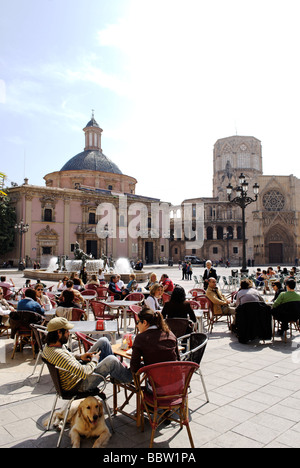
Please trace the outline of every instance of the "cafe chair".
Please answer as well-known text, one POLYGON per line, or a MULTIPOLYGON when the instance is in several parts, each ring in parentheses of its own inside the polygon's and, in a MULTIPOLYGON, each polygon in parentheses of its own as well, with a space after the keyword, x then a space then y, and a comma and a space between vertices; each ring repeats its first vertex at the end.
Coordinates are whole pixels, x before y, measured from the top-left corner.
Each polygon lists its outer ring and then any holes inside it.
POLYGON ((130 293, 130 294, 126 296, 125 300, 130 301, 137 301, 142 302, 144 299, 144 295, 142 293, 138 293, 139 292, 135 293, 130 293))
POLYGON ((119 316, 119 311, 117 310, 116 314, 112 313, 111 314, 106 311, 107 306, 102 302, 98 300, 94 300, 90 302, 95 321, 100 320, 105 320, 109 321, 113 320, 117 320, 117 325, 118 335, 119 333, 119 320, 118 322, 119 316))
MULTIPOLYGON (((34 375, 35 372, 40 359, 42 356, 43 351, 44 347, 44 338, 47 334, 47 327, 40 325, 34 324, 30 324, 30 326, 33 332, 35 338, 35 342, 36 342, 39 349, 39 351, 32 374, 30 376, 34 375)), ((41 367, 37 382, 38 383, 42 374, 45 363, 43 361, 41 367)))
POLYGON ((97 299, 106 300, 109 294, 108 288, 106 287, 101 286, 96 288, 98 289, 96 290, 97 294, 97 299))
POLYGON ((202 372, 201 371, 200 365, 208 342, 208 338, 207 334, 203 333, 195 333, 197 332, 181 337, 178 339, 179 346, 183 341, 186 348, 188 350, 180 354, 181 361, 186 361, 193 362, 199 365, 198 370, 197 368, 196 373, 200 376, 207 402, 208 404, 209 400, 207 391, 202 372))
POLYGON ((193 362, 172 361, 154 364, 142 367, 135 375, 135 380, 139 393, 141 401, 141 428, 144 432, 144 411, 146 411, 152 430, 149 448, 152 448, 156 429, 166 420, 169 420, 180 424, 180 427, 186 426, 187 431, 191 447, 194 448, 193 440, 189 425, 188 400, 188 390, 192 376, 199 366, 193 362), (150 392, 148 389, 150 384, 150 392), (177 418, 173 418, 176 414, 177 418))
POLYGON ((98 285, 94 284, 86 284, 84 288, 86 290, 92 291, 96 291, 97 293, 97 289, 100 287, 98 285))
POLYGON ((135 334, 139 333, 138 332, 137 324, 139 319, 138 318, 138 314, 142 309, 142 307, 138 305, 133 305, 129 307, 129 310, 132 315, 134 319, 135 325, 135 334))
POLYGON ((35 359, 35 341, 33 331, 29 324, 33 323, 40 324, 44 321, 44 317, 37 313, 30 311, 15 311, 10 313, 10 318, 9 318, 11 329, 11 338, 15 340, 12 354, 11 359, 15 359, 14 358, 18 345, 21 353, 24 345, 30 345, 32 349, 33 357, 35 359))
POLYGON ((194 328, 194 325, 192 321, 186 318, 166 318, 166 320, 165 321, 170 329, 177 338, 192 332, 194 328))
POLYGON ((201 295, 205 294, 205 290, 200 288, 194 288, 190 290, 189 293, 189 295, 190 293, 193 297, 195 292, 196 293, 198 294, 195 294, 195 297, 201 295))
POLYGON ((192 300, 190 300, 188 301, 190 305, 193 310, 197 310, 200 309, 200 303, 198 301, 192 300))
POLYGON ((78 392, 75 388, 68 391, 63 390, 61 382, 60 372, 70 372, 55 366, 44 358, 42 358, 43 361, 47 366, 56 391, 56 393, 49 420, 47 426, 46 430, 49 431, 53 417, 55 411, 58 398, 60 398, 63 400, 68 400, 68 402, 62 427, 60 433, 57 444, 57 448, 59 449, 62 438, 71 406, 74 400, 83 399, 90 396, 98 396, 103 402, 104 407, 109 418, 111 427, 113 432, 114 432, 110 409, 106 401, 106 396, 104 392, 106 385, 106 379, 99 374, 94 374, 103 378, 103 382, 100 388, 98 387, 86 392, 78 392))

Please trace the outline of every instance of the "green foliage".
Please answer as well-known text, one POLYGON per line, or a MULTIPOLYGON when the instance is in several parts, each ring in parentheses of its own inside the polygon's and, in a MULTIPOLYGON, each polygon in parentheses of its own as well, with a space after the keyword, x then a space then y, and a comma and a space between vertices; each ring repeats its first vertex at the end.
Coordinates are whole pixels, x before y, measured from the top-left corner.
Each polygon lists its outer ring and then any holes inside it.
POLYGON ((14 247, 15 231, 14 227, 16 222, 16 216, 15 211, 8 202, 10 201, 8 196, 0 197, 0 255, 4 254, 11 251, 14 247))

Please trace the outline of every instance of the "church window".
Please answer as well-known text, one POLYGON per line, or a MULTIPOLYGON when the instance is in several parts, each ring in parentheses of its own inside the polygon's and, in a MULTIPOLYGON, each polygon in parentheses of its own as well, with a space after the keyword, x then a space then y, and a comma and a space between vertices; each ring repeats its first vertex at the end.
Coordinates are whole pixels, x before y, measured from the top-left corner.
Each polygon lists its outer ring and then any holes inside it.
POLYGON ((283 195, 277 190, 269 190, 263 197, 263 205, 266 211, 282 211, 285 205, 285 199, 283 195))
POLYGON ((46 208, 44 211, 44 221, 47 222, 52 222, 52 209, 50 209, 46 208))

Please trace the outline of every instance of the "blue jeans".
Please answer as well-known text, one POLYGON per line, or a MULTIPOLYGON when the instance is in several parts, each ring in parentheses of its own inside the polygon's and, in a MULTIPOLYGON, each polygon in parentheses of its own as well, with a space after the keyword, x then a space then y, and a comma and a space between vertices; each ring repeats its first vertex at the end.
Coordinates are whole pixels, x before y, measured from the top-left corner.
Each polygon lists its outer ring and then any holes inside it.
POLYGON ((89 352, 96 352, 101 351, 98 365, 95 368, 92 375, 88 376, 85 380, 82 381, 78 387, 79 391, 87 391, 96 387, 102 383, 103 379, 99 376, 93 374, 101 374, 104 378, 108 375, 121 382, 128 383, 132 382, 132 374, 130 369, 124 367, 117 357, 113 355, 112 349, 110 343, 107 338, 103 337, 98 340, 90 349, 89 352))

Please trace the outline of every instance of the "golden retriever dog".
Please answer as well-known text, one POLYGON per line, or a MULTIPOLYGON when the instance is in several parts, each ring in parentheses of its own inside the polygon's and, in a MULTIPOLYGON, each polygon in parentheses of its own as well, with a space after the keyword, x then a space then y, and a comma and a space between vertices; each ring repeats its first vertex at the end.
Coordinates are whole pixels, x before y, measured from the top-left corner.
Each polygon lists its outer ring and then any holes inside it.
MULTIPOLYGON (((102 402, 98 398, 91 396, 84 399, 74 401, 71 406, 68 416, 67 423, 71 426, 70 435, 73 448, 80 448, 80 437, 83 436, 87 438, 96 438, 92 448, 100 448, 106 446, 111 436, 110 432, 106 425, 104 417, 103 406, 102 402)), ((54 426, 61 426, 64 418, 66 409, 63 409, 55 413, 53 423, 54 426)))

